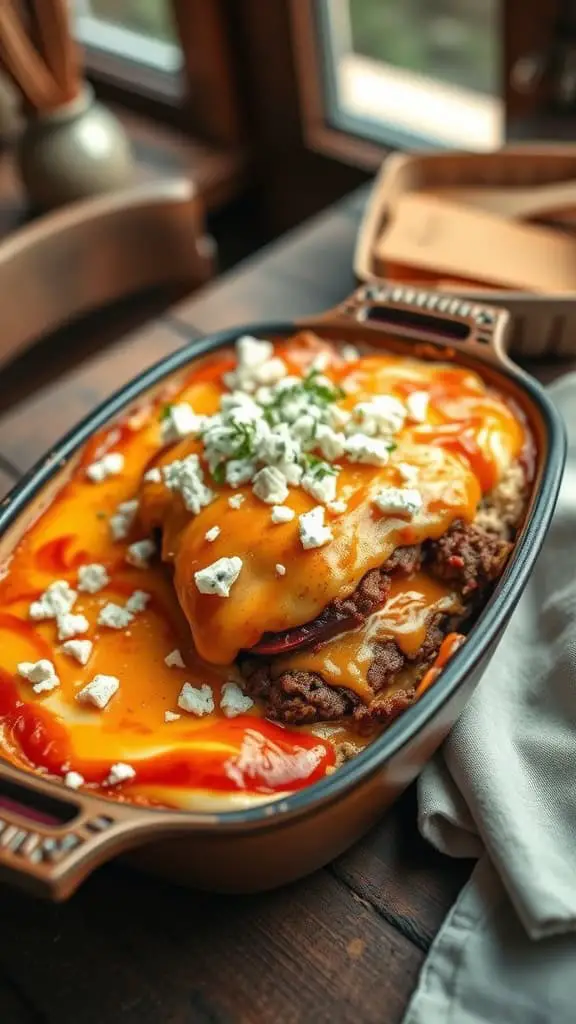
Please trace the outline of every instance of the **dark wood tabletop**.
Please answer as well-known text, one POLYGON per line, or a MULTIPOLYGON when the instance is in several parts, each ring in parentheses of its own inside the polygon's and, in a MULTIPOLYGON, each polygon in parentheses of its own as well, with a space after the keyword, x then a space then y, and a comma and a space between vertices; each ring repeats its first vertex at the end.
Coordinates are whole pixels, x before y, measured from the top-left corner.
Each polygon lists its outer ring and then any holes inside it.
MULTIPOLYGON (((0 1023, 7 1024, 183 1024, 190 1022, 343 1022, 389 1024, 401 1020, 432 938, 470 872, 471 863, 451 861, 438 855, 417 834, 415 792, 409 791, 363 841, 314 876, 275 892, 251 897, 222 897, 185 890, 135 872, 119 862, 100 869, 66 905, 44 905, 7 888, 0 889, 2 921, 0 944, 0 1023)), ((0 492, 5 493, 65 430, 133 375, 196 336, 226 326, 313 313, 330 307, 353 291, 352 251, 365 194, 359 191, 286 237, 203 291, 156 316, 149 298, 93 318, 43 342, 2 372, 0 394, 0 492)))

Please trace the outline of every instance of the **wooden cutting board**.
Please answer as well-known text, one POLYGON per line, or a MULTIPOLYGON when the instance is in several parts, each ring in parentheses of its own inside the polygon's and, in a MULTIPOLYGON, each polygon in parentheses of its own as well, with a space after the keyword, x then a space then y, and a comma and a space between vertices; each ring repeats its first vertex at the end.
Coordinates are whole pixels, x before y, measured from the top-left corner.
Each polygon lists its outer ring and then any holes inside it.
POLYGON ((395 278, 414 278, 422 271, 445 277, 466 278, 495 287, 547 293, 568 293, 576 291, 576 240, 549 229, 504 218, 492 213, 427 194, 412 192, 399 197, 376 246, 376 255, 395 278))

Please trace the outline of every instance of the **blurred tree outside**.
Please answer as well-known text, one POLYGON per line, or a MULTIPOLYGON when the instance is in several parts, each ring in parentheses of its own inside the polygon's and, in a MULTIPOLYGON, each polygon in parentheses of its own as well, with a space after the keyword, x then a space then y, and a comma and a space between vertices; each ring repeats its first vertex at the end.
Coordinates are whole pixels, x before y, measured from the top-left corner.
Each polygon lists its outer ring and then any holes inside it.
POLYGON ((486 94, 495 94, 500 90, 499 71, 500 59, 498 26, 499 0, 348 0, 354 52, 388 64, 486 94))
POLYGON ((177 39, 169 5, 165 0, 90 0, 90 10, 94 17, 100 18, 112 24, 120 25, 135 32, 163 41, 176 43, 177 39))

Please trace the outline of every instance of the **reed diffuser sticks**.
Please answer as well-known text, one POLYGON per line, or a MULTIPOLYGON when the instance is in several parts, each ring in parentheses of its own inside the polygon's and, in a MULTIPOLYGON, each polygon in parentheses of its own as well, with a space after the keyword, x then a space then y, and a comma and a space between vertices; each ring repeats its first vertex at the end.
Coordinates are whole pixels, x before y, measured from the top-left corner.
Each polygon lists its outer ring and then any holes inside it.
POLYGON ((77 47, 72 35, 67 0, 27 0, 23 3, 13 0, 3 0, 0 4, 0 64, 21 94, 29 110, 41 114, 55 109, 73 100, 81 91, 82 79, 77 47))

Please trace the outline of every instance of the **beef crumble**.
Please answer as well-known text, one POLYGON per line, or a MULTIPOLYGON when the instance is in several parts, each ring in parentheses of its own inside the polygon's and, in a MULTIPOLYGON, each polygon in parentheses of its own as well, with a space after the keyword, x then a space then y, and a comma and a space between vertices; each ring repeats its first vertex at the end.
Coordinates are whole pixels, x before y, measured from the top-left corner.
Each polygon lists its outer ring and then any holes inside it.
MULTIPOLYGON (((319 617, 301 628, 299 643, 278 646, 276 651, 319 644, 335 634, 360 626, 372 612, 385 603, 394 573, 409 574, 422 564, 439 579, 453 583, 463 602, 459 612, 450 616, 436 613, 429 621, 425 640, 414 659, 410 662, 392 639, 374 643, 373 659, 367 674, 367 681, 374 693, 374 699, 366 705, 348 688, 329 685, 318 673, 299 670, 286 670, 274 679, 272 664, 262 657, 248 658, 241 663, 247 694, 265 701, 267 717, 294 726, 351 717, 362 731, 390 722, 414 701, 417 682, 435 658, 445 635, 465 620, 501 573, 513 545, 475 525, 457 521, 439 540, 426 542, 422 547, 398 548, 383 566, 367 573, 352 595, 344 600, 332 602, 319 617), (413 687, 390 692, 390 687, 407 663, 413 667, 413 687)), ((259 653, 260 646, 248 653, 259 653)))

